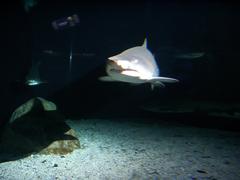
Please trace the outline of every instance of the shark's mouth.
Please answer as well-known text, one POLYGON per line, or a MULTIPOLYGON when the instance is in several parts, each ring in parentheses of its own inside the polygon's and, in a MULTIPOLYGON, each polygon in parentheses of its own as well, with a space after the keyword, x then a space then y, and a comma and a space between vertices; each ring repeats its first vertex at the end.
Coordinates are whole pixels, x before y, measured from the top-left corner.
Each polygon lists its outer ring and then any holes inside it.
POLYGON ((109 60, 107 66, 107 72, 117 73, 121 73, 125 71, 129 71, 138 72, 137 70, 129 68, 125 68, 118 64, 114 61, 113 60, 109 60))

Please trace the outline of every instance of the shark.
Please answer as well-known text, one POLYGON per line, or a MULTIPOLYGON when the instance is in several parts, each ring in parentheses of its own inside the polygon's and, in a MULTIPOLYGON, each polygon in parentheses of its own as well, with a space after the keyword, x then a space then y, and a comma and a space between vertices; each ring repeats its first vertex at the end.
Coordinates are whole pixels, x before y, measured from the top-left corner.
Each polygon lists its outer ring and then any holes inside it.
POLYGON ((191 59, 189 60, 193 59, 197 59, 202 57, 206 54, 203 52, 194 52, 190 53, 185 53, 176 55, 173 57, 180 59, 191 59))
POLYGON ((158 55, 163 55, 169 57, 177 59, 181 59, 190 60, 200 59, 206 55, 207 55, 207 53, 203 51, 194 51, 188 48, 186 48, 180 49, 176 47, 166 46, 167 47, 162 47, 158 48, 158 51, 154 53, 158 55))
POLYGON ((99 80, 107 82, 123 82, 133 84, 139 84, 148 83, 151 85, 151 89, 154 89, 155 86, 161 87, 165 87, 165 83, 173 83, 180 82, 174 78, 164 77, 160 76, 160 71, 153 55, 147 47, 147 38, 145 38, 143 44, 140 46, 133 47, 128 49, 124 51, 119 54, 109 57, 106 64, 106 70, 107 76, 99 77, 99 80))
POLYGON ((36 62, 33 62, 32 66, 30 70, 25 79, 25 84, 28 86, 34 86, 47 83, 48 82, 44 81, 41 80, 39 71, 40 61, 36 62))

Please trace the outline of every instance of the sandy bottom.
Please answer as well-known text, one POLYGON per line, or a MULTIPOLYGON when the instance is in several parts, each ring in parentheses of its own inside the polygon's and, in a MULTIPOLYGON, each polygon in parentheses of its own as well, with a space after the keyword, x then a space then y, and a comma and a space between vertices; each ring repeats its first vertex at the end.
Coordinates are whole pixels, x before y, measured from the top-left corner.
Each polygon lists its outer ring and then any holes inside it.
POLYGON ((47 180, 62 179, 60 180, 83 179, 166 179, 217 180, 240 180, 240 134, 225 131, 179 125, 173 125, 166 123, 154 123, 148 124, 143 122, 133 121, 130 122, 118 120, 96 119, 83 119, 78 121, 68 121, 69 125, 75 129, 78 133, 82 148, 77 150, 70 154, 64 156, 40 155, 33 155, 26 158, 14 161, 6 162, 0 164, 0 179, 9 180, 17 180, 21 179, 28 180, 38 179, 47 180))

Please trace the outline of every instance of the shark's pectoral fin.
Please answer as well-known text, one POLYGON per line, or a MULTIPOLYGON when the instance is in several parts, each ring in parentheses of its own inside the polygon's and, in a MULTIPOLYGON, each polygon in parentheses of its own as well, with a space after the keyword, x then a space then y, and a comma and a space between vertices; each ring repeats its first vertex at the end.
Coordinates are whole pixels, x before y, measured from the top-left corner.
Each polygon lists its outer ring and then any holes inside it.
POLYGON ((165 77, 153 77, 147 80, 146 81, 150 83, 151 83, 151 88, 153 91, 154 87, 165 87, 164 83, 174 83, 179 82, 177 79, 165 77))
POLYGON ((156 82, 160 81, 162 83, 175 83, 180 81, 178 80, 173 78, 163 77, 153 77, 152 76, 151 81, 156 81, 156 82))
POLYGON ((101 81, 105 81, 109 82, 116 81, 110 76, 104 76, 97 78, 101 81))
POLYGON ((160 82, 162 81, 158 78, 154 78, 156 77, 152 78, 139 78, 146 83, 150 83, 151 85, 151 89, 153 90, 155 86, 158 87, 164 87, 166 86, 162 83, 164 82, 160 82))
POLYGON ((154 89, 155 86, 160 87, 165 87, 165 85, 163 84, 164 83, 159 80, 155 79, 151 79, 149 82, 151 83, 151 89, 154 89))

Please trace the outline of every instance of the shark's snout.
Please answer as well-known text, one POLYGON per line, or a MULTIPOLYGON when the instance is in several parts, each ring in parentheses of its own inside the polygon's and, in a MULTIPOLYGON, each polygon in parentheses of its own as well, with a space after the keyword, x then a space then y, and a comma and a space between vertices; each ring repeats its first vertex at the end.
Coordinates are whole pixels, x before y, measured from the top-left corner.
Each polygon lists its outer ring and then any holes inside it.
POLYGON ((109 57, 108 60, 116 62, 114 61, 118 61, 117 60, 116 56, 111 56, 113 57, 109 57))
POLYGON ((106 68, 107 66, 107 72, 118 72, 119 73, 123 71, 122 67, 118 65, 115 61, 111 60, 108 60, 107 64, 106 68))

